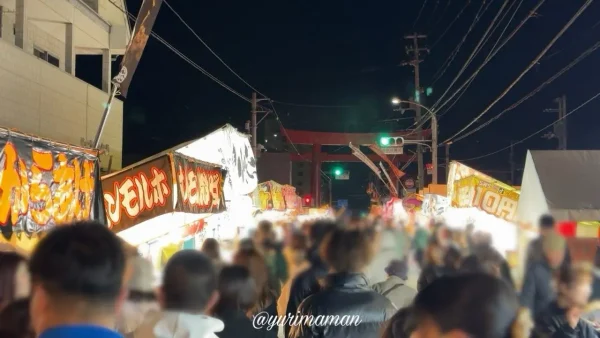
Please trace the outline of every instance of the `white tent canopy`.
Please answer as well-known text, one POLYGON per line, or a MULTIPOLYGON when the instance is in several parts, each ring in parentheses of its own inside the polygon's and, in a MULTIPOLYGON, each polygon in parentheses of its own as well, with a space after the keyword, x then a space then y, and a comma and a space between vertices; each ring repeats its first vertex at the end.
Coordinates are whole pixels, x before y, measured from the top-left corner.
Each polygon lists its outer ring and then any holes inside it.
POLYGON ((552 150, 550 151, 528 151, 521 188, 521 194, 517 210, 517 218, 521 221, 536 224, 542 214, 549 213, 558 220, 571 221, 595 221, 600 220, 600 151, 592 150, 563 151, 552 150))

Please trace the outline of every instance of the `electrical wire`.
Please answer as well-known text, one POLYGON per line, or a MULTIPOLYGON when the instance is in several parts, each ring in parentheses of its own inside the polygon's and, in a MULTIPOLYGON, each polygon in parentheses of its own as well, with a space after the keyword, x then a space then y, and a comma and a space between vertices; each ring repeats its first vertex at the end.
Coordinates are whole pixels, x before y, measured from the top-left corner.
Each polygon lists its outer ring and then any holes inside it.
POLYGON ((473 134, 489 125, 498 119, 503 115, 509 111, 513 110, 525 101, 532 97, 539 92, 545 87, 561 76, 572 68, 599 48, 600 48, 600 41, 595 43, 592 47, 588 49, 570 63, 539 86, 531 92, 492 118, 476 128, 465 134, 455 139, 454 142, 457 142, 473 134))
POLYGON ((465 5, 454 18, 441 35, 431 44, 430 49, 430 50, 434 48, 441 40, 460 17, 464 12, 471 2, 472 1, 467 1, 465 5))
POLYGON ((417 23, 420 18, 423 11, 428 1, 429 0, 424 0, 422 5, 414 22, 411 29, 412 30, 414 31, 415 28, 417 23))
MULTIPOLYGON (((452 0, 447 0, 446 5, 443 9, 441 15, 438 20, 436 20, 431 29, 429 34, 431 34, 439 24, 441 22, 449 8, 452 2, 452 0)), ((467 3, 468 5, 468 2, 467 3)))
POLYGON ((276 100, 272 100, 272 102, 282 105, 298 107, 311 108, 330 108, 334 109, 343 108, 353 108, 358 106, 352 105, 327 105, 307 104, 301 104, 285 102, 280 101, 276 100))
POLYGON ((559 32, 542 51, 530 64, 493 102, 468 124, 445 141, 442 143, 447 143, 451 141, 456 137, 475 123, 486 113, 510 91, 527 73, 530 69, 534 67, 538 62, 547 52, 554 44, 570 27, 589 6, 594 0, 587 0, 582 6, 572 17, 567 23, 559 32))
MULTIPOLYGON (((458 91, 462 91, 460 95, 454 100, 454 102, 443 111, 438 113, 438 121, 441 120, 460 99, 466 92, 474 80, 475 76, 471 76, 467 81, 466 85, 461 85, 458 91)), ((511 17, 500 34, 496 42, 492 47, 485 60, 489 60, 491 56, 498 44, 502 39, 506 31, 512 22, 518 11, 523 3, 523 0, 520 0, 511 17)), ((510 7, 505 14, 506 16, 510 11, 510 7)), ((503 21, 504 17, 500 20, 503 21)))
POLYGON ((491 60, 516 34, 524 25, 529 19, 533 17, 537 10, 544 4, 546 0, 540 0, 537 4, 529 13, 501 44, 501 45, 490 54, 488 56, 484 62, 477 68, 470 78, 465 81, 444 103, 440 104, 437 108, 438 110, 442 108, 451 101, 450 100, 466 86, 472 82, 472 81, 479 73, 491 60))
POLYGON ((165 0, 163 2, 175 15, 181 22, 197 39, 199 41, 223 64, 229 71, 250 88, 257 93, 266 98, 267 97, 254 87, 250 84, 229 66, 207 43, 206 44, 203 40, 188 24, 172 6, 165 0))
POLYGON ((598 93, 562 117, 538 130, 524 138, 516 142, 514 142, 508 146, 487 154, 471 158, 460 160, 458 160, 462 162, 475 160, 487 157, 494 155, 511 148, 511 146, 522 143, 525 141, 542 132, 548 128, 553 126, 557 122, 562 120, 574 113, 586 105, 600 96, 600 91, 598 93))
POLYGON ((493 1, 493 0, 485 7, 485 1, 483 1, 472 23, 460 42, 442 65, 434 75, 434 79, 432 82, 432 86, 443 76, 449 66, 457 55, 461 47, 465 42, 470 33, 478 22, 483 14, 485 13, 493 1))
POLYGON ((428 26, 431 22, 439 6, 439 0, 436 0, 433 10, 430 14, 429 17, 429 19, 427 20, 425 25, 428 26))
MULTIPOLYGON (((487 28, 477 44, 461 68, 450 84, 432 107, 434 110, 437 106, 437 105, 448 93, 477 55, 481 50, 482 46, 484 45, 487 40, 486 39, 496 24, 497 21, 500 17, 509 1, 510 0, 505 0, 500 8, 487 28)), ((491 0, 490 4, 493 2, 491 0)))

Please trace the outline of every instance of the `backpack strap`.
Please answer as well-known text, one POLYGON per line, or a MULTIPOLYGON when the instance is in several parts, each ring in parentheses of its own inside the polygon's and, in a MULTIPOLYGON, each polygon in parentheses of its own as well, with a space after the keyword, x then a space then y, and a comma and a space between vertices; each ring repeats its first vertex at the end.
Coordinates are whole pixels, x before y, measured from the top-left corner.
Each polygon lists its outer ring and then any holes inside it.
POLYGON ((381 295, 386 296, 393 291, 398 288, 404 285, 405 284, 397 284, 395 285, 391 288, 387 290, 381 295))

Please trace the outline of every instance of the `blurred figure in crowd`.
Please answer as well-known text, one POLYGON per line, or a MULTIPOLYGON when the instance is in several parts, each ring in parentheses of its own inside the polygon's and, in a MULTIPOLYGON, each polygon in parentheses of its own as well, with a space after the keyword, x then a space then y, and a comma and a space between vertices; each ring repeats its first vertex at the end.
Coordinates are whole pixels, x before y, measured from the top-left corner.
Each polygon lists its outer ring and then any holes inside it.
MULTIPOLYGON (((308 253, 308 259, 310 264, 309 268, 298 275, 294 279, 289 282, 291 286, 289 290, 289 294, 282 293, 281 297, 284 304, 287 304, 285 313, 291 315, 295 315, 300 304, 305 298, 315 293, 319 290, 319 284, 318 280, 326 276, 328 272, 329 268, 319 255, 319 248, 326 236, 337 228, 337 224, 330 221, 318 221, 309 227, 309 241, 310 247, 308 253)), ((290 325, 285 325, 285 337, 289 337, 290 325)))
POLYGON ((561 266, 564 260, 566 243, 564 238, 555 232, 551 232, 543 237, 542 246, 544 257, 542 261, 532 262, 526 271, 520 296, 522 305, 530 309, 536 319, 549 305, 555 297, 555 293, 551 284, 553 275, 561 266))
POLYGON ((373 290, 386 297, 389 299, 395 309, 400 309, 409 306, 412 302, 417 292, 412 288, 406 285, 405 283, 408 278, 408 268, 406 259, 404 260, 394 260, 389 263, 385 270, 388 276, 388 278, 384 281, 373 285, 373 290))
POLYGON ((413 239, 413 244, 412 244, 414 251, 415 259, 421 269, 423 269, 425 265, 425 252, 426 252, 429 240, 429 233, 424 227, 418 226, 415 232, 413 239))
POLYGON ((422 270, 417 283, 417 287, 418 291, 422 290, 436 279, 445 274, 446 274, 447 270, 444 264, 444 247, 441 246, 436 238, 432 238, 429 243, 426 251, 425 258, 425 266, 422 270))
POLYGON ((592 273, 589 267, 581 266, 575 267, 569 266, 565 266, 559 270, 557 278, 557 297, 536 319, 536 331, 540 336, 559 337, 570 337, 587 338, 598 337, 592 325, 581 319, 581 317, 591 294, 592 273))
POLYGON ((474 244, 473 241, 473 236, 475 231, 475 227, 474 224, 470 223, 466 225, 465 235, 466 241, 469 254, 472 252, 474 244))
POLYGON ((118 317, 117 324, 118 331, 126 337, 134 332, 142 323, 148 315, 152 315, 160 310, 154 288, 154 269, 151 262, 139 256, 131 258, 130 264, 131 268, 131 275, 128 281, 128 296, 118 317))
MULTIPOLYGON (((375 255, 371 263, 366 268, 364 272, 370 285, 372 285, 386 280, 387 276, 385 272, 385 269, 392 260, 403 260, 408 252, 409 246, 408 236, 404 233, 404 228, 397 228, 388 223, 375 237, 376 241, 374 244, 375 255)), ((372 227, 370 231, 375 231, 372 227)))
POLYGON ((254 244, 254 240, 251 238, 245 238, 239 241, 238 250, 255 250, 256 248, 254 244))
POLYGON ((14 301, 0 311, 0 336, 1 338, 12 336, 20 338, 35 338, 36 336, 31 325, 29 310, 30 302, 27 298, 14 301))
POLYGON ((120 338, 120 334, 113 330, 116 318, 126 297, 127 292, 123 286, 126 257, 120 239, 104 225, 94 222, 77 222, 55 228, 39 241, 30 259, 29 266, 32 279, 32 289, 30 309, 32 326, 39 338, 77 338, 84 337, 107 338, 120 338))
POLYGON ((308 247, 307 240, 306 236, 302 233, 298 231, 294 231, 290 236, 290 243, 283 250, 283 254, 286 260, 286 264, 288 268, 289 278, 294 278, 298 272, 303 270, 308 267, 308 263, 306 259, 308 247))
POLYGON ((460 269, 462 262, 462 253, 459 247, 455 245, 450 245, 447 249, 444 255, 443 262, 444 260, 444 266, 448 273, 454 273, 460 269))
MULTIPOLYGON (((233 264, 244 267, 249 270, 250 275, 255 283, 257 295, 257 300, 250 310, 250 315, 252 316, 262 312, 264 312, 272 316, 277 316, 277 300, 278 296, 275 287, 276 282, 272 281, 269 271, 264 259, 257 250, 241 250, 234 255, 233 264)), ((264 332, 268 333, 269 337, 277 337, 277 330, 275 329, 268 331, 267 328, 263 328, 264 332)))
POLYGON ((460 268, 462 273, 486 273, 495 276, 504 280, 514 288, 514 282, 507 262, 497 250, 490 246, 479 246, 472 254, 464 258, 460 268))
POLYGON ((550 215, 542 215, 539 220, 538 228, 539 236, 531 241, 527 247, 526 258, 526 267, 529 267, 531 263, 539 262, 544 260, 544 255, 542 245, 543 239, 546 235, 555 231, 555 222, 554 218, 550 215))
POLYGON ((216 270, 210 258, 203 253, 193 250, 184 250, 176 253, 169 259, 164 269, 162 284, 158 296, 162 311, 148 316, 134 333, 134 338, 159 338, 184 337, 191 338, 218 337, 215 333, 223 330, 224 325, 221 320, 208 316, 218 299, 216 270))
POLYGON ((413 322, 413 307, 404 307, 397 311, 392 318, 388 321, 381 338, 410 338, 412 333, 415 329, 413 322))
POLYGON ((264 258, 267 264, 271 278, 277 282, 276 287, 276 291, 279 293, 283 284, 288 279, 288 274, 286 262, 282 252, 282 248, 276 239, 276 234, 273 228, 273 224, 268 221, 264 220, 259 223, 256 231, 254 237, 255 246, 264 258))
POLYGON ((27 265, 27 260, 22 256, 15 252, 7 252, 0 252, 0 310, 13 301, 16 300, 29 297, 31 288, 30 277, 27 265))
POLYGON ((324 280, 320 291, 306 298, 299 306, 297 314, 315 318, 331 316, 355 315, 361 322, 350 325, 320 325, 316 322, 303 321, 297 325, 292 326, 289 338, 310 337, 336 337, 357 338, 378 337, 384 322, 391 317, 395 311, 388 299, 370 288, 363 272, 370 262, 374 254, 373 241, 375 235, 364 230, 346 230, 340 229, 331 233, 323 243, 321 247, 321 257, 329 265, 331 273, 324 280))
POLYGON ((518 300, 514 290, 506 283, 495 277, 485 274, 468 274, 440 278, 434 281, 416 296, 414 303, 414 321, 415 329, 410 338, 458 337, 483 338, 528 338, 532 328, 533 323, 527 310, 519 308, 518 300))
POLYGON ((207 238, 202 244, 201 252, 208 256, 212 261, 218 272, 222 268, 224 264, 221 257, 220 251, 220 247, 219 243, 216 239, 212 238, 207 238))
POLYGON ((220 272, 218 285, 219 295, 219 300, 214 310, 215 316, 222 320, 225 325, 224 330, 218 334, 219 338, 245 338, 262 337, 263 333, 253 327, 250 311, 255 305, 258 299, 258 295, 255 282, 252 278, 248 269, 242 266, 226 266, 220 272))

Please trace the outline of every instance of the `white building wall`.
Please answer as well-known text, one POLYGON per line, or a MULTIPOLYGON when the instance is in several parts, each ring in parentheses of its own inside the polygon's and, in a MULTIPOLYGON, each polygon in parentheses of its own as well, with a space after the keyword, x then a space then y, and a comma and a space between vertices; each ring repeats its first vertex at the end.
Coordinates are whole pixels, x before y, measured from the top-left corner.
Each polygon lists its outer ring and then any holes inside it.
MULTIPOLYGON (((20 131, 37 135, 49 139, 76 145, 81 145, 81 139, 90 140, 94 138, 105 104, 108 99, 108 94, 85 82, 74 77, 60 69, 25 52, 7 41, 0 40, 0 127, 14 128, 20 131)), ((114 100, 111 112, 101 142, 109 146, 112 157, 112 170, 121 168, 122 155, 123 103, 119 100, 114 100)), ((61 57, 61 68, 64 68, 64 47, 61 55, 59 43, 33 28, 34 44, 48 48, 51 54, 55 50, 61 57)), ((101 156, 102 168, 108 167, 108 156, 101 156)))

